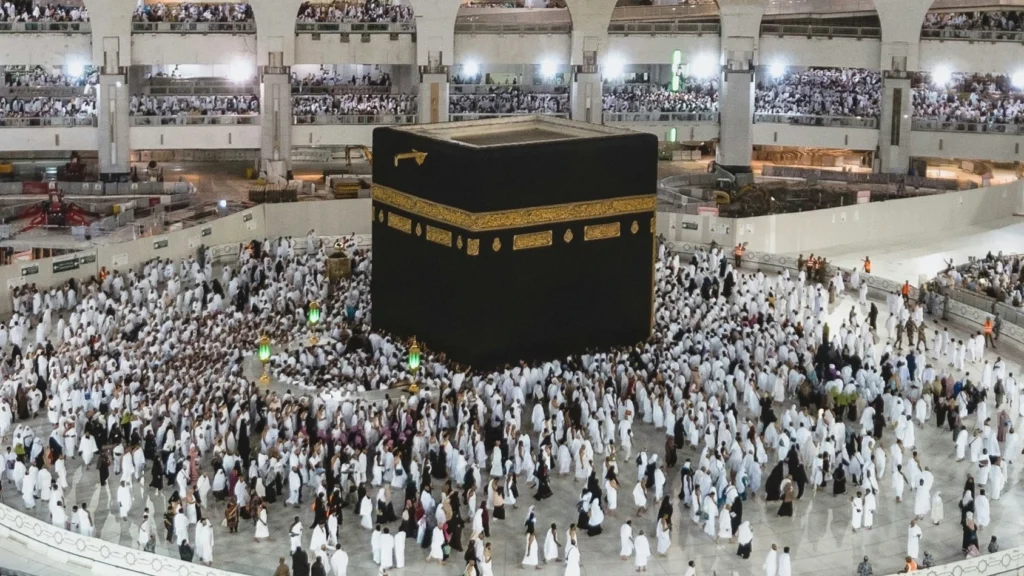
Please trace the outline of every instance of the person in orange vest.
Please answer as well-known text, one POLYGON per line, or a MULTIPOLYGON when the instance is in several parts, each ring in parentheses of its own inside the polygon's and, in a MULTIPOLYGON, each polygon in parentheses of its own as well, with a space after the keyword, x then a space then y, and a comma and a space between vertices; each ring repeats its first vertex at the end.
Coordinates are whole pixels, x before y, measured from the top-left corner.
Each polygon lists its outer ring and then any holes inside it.
POLYGON ((866 274, 870 274, 871 272, 871 263, 870 258, 866 256, 864 260, 863 259, 864 264, 863 269, 866 274))
POLYGON ((908 573, 912 572, 917 571, 918 567, 917 563, 915 561, 912 557, 908 556, 905 559, 905 568, 899 573, 908 573))
POLYGON ((901 292, 903 297, 905 301, 909 301, 910 288, 909 281, 905 281, 904 285, 902 287, 901 292))
POLYGON ((984 338, 986 346, 992 347, 992 349, 997 349, 993 337, 994 323, 992 318, 990 315, 984 322, 983 326, 984 338))
POLYGON ((743 244, 737 244, 734 250, 734 265, 736 269, 740 269, 745 250, 743 244))

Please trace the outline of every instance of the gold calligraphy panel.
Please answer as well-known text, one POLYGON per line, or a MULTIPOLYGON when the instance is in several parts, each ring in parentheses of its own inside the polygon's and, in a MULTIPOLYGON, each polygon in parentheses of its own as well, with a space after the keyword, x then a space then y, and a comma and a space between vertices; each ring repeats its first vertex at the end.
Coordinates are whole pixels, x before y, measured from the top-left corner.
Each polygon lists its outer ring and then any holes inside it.
POLYGON ((621 227, 619 222, 584 226, 584 240, 589 241, 616 238, 620 236, 621 232, 621 227))
POLYGON ((428 225, 426 228, 426 240, 448 247, 452 247, 452 235, 451 231, 428 225))
POLYGON ((412 222, 410 219, 395 213, 389 213, 387 216, 387 223, 389 227, 403 232, 407 234, 412 234, 412 222))
POLYGON ((515 235, 513 239, 513 250, 520 250, 551 246, 553 242, 553 232, 550 230, 544 231, 515 235))

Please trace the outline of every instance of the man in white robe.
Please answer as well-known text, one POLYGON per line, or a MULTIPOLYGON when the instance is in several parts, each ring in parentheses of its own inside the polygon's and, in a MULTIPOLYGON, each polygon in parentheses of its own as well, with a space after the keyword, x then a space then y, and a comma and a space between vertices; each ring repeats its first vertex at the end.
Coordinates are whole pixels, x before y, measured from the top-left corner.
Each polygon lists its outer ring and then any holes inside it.
POLYGON ((778 556, 777 545, 773 543, 770 550, 767 555, 762 567, 765 576, 776 576, 778 569, 778 556))
POLYGON ((864 505, 861 491, 857 493, 851 500, 852 501, 851 508, 851 516, 852 528, 854 532, 858 531, 862 526, 863 522, 864 505))
POLYGON ((649 558, 651 554, 650 549, 649 542, 642 529, 638 534, 633 543, 635 550, 635 565, 639 571, 646 571, 649 558))
POLYGON ((213 559, 213 551, 214 539, 213 528, 208 518, 204 518, 196 527, 195 544, 195 550, 198 562, 211 566, 213 559))
POLYGON ((333 576, 347 576, 347 570, 349 558, 347 553, 342 549, 341 544, 338 544, 335 551, 331 557, 330 564, 333 576))
POLYGON ((922 535, 922 530, 917 524, 916 519, 912 519, 908 528, 907 543, 907 556, 916 559, 920 556, 920 542, 922 535))
POLYGON ((126 520, 133 504, 133 501, 131 491, 126 482, 122 480, 117 492, 117 499, 120 517, 121 520, 126 520))
POLYGON ((379 545, 380 551, 379 563, 380 569, 383 572, 393 567, 395 540, 394 536, 390 534, 389 528, 384 528, 380 537, 379 545))

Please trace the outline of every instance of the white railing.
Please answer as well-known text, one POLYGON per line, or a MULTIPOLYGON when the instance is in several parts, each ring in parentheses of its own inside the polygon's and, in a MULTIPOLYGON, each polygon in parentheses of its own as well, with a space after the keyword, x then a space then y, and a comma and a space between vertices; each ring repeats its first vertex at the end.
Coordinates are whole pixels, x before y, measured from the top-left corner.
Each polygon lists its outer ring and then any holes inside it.
POLYGON ((91 22, 0 22, 0 33, 6 32, 21 33, 59 32, 63 33, 87 33, 91 32, 91 22))
POLYGON ((702 122, 717 123, 720 115, 716 112, 603 112, 603 119, 604 123, 623 122, 632 122, 655 123, 659 122, 684 123, 693 123, 702 122))
POLYGON ((413 114, 392 114, 370 115, 324 115, 293 115, 293 125, 379 125, 402 124, 416 124, 418 115, 413 114))
POLYGON ((416 26, 414 22, 401 22, 363 23, 357 22, 353 23, 343 22, 296 22, 296 33, 303 34, 326 33, 354 33, 358 34, 371 33, 410 34, 416 32, 416 26))
POLYGON ((632 23, 611 23, 608 28, 609 34, 692 34, 696 35, 711 34, 720 34, 720 23, 696 23, 681 21, 673 22, 660 22, 646 23, 642 22, 632 23))
POLYGON ((132 22, 132 33, 217 33, 240 34, 252 34, 256 32, 256 23, 251 22, 132 22))
POLYGON ((298 95, 353 94, 365 95, 372 94, 383 95, 390 94, 392 87, 388 85, 358 85, 340 83, 331 85, 300 85, 292 84, 291 91, 293 95, 298 95))
POLYGON ((16 117, 0 118, 0 127, 15 127, 19 128, 30 127, 94 127, 98 124, 95 116, 66 116, 64 117, 16 117))
POLYGON ((984 41, 995 42, 999 41, 1010 42, 1024 42, 1024 31, 1005 31, 938 29, 921 29, 921 40, 938 40, 942 41, 946 40, 963 41, 984 41))
POLYGON ((871 27, 817 26, 813 25, 787 25, 761 24, 761 35, 821 37, 881 38, 881 28, 871 27))
POLYGON ((189 126, 212 125, 259 125, 259 115, 253 114, 251 115, 208 115, 204 116, 192 115, 160 116, 152 116, 138 115, 130 116, 132 126, 189 126))
POLYGON ((878 119, 869 117, 841 116, 823 116, 792 114, 762 114, 754 113, 754 123, 769 123, 799 125, 819 127, 842 127, 876 129, 878 125, 878 119))
POLYGON ((1024 134, 1024 125, 1010 124, 992 124, 957 121, 942 121, 934 119, 913 119, 912 124, 912 130, 920 131, 949 132, 983 133, 992 134, 1019 135, 1024 134))
POLYGON ((539 111, 537 112, 508 113, 449 113, 449 122, 461 121, 491 119, 513 117, 518 117, 534 115, 539 115, 552 117, 565 118, 569 117, 569 113, 548 113, 539 111))
POLYGON ((515 85, 509 84, 464 84, 450 83, 449 94, 453 96, 460 95, 487 95, 492 93, 492 91, 505 91, 513 89, 517 89, 527 94, 543 94, 547 95, 562 94, 567 94, 570 87, 565 84, 519 84, 515 85))
POLYGON ((455 33, 460 34, 516 34, 520 35, 533 34, 569 34, 572 29, 571 23, 534 24, 528 23, 496 23, 475 22, 471 23, 455 23, 455 33))

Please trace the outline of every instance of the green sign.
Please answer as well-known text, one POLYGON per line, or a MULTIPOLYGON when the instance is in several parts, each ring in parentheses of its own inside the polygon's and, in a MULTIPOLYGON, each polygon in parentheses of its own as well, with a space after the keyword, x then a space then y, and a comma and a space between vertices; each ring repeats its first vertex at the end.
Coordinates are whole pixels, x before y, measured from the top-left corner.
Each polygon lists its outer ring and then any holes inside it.
POLYGON ((206 227, 201 230, 201 236, 204 237, 212 235, 212 227, 206 227))
POLYGON ((90 255, 81 256, 79 259, 79 264, 83 265, 96 262, 96 254, 88 254, 90 255))
POLYGON ((248 222, 252 220, 253 219, 253 215, 250 213, 243 215, 243 222, 248 222))
POLYGON ((53 273, 59 273, 79 269, 79 260, 76 258, 70 258, 72 259, 58 261, 54 261, 52 267, 53 273))
POLYGON ((680 223, 680 227, 685 230, 698 230, 698 223, 684 221, 680 223))
POLYGON ((21 275, 24 276, 33 275, 38 273, 39 269, 38 265, 33 264, 33 265, 26 266, 21 268, 21 275))
POLYGON ((163 240, 154 241, 153 246, 155 250, 166 248, 169 244, 169 241, 166 239, 161 239, 163 240))

